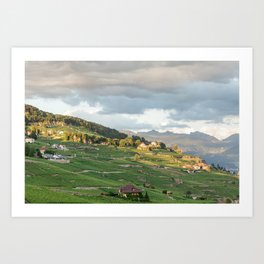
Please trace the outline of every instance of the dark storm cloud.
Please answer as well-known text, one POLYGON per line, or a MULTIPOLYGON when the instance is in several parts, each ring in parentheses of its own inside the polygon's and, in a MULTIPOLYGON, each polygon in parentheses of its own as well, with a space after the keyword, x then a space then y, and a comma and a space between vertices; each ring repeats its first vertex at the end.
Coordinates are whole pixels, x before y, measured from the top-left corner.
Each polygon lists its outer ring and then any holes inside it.
POLYGON ((225 115, 238 115, 239 103, 239 91, 237 85, 233 84, 227 85, 224 84, 200 83, 198 84, 191 84, 181 89, 175 89, 173 93, 171 88, 170 93, 150 93, 145 96, 137 98, 122 95, 102 96, 94 95, 90 98, 87 98, 88 103, 93 106, 94 102, 99 102, 103 107, 102 113, 107 114, 120 113, 137 114, 141 113, 146 109, 173 109, 177 112, 171 116, 178 120, 214 120, 218 122, 222 120, 225 115))
POLYGON ((238 62, 26 62, 26 94, 27 98, 58 98, 71 105, 78 105, 81 101, 85 101, 92 105, 99 103, 103 106, 102 114, 124 113, 131 114, 143 113, 145 109, 173 109, 176 111, 170 116, 174 119, 179 120, 213 120, 219 122, 225 115, 238 115, 239 93, 237 78, 239 70, 238 66, 238 62))

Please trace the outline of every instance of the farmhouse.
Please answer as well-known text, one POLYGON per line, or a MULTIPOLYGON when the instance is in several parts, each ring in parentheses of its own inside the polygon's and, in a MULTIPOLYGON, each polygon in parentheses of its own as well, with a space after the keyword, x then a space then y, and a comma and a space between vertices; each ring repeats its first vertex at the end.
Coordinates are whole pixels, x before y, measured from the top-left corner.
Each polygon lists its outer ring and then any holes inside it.
POLYGON ((182 155, 177 155, 179 156, 175 156, 175 158, 180 159, 184 158, 183 157, 182 155))
POLYGON ((193 169, 196 170, 200 170, 202 168, 198 165, 193 165, 193 169))
POLYGON ((123 186, 119 189, 119 195, 123 197, 132 196, 140 196, 142 194, 142 190, 141 190, 137 188, 133 185, 131 184, 127 184, 129 185, 123 186))
POLYGON ((53 154, 42 154, 42 158, 47 159, 52 159, 53 158, 53 154))
POLYGON ((39 149, 41 154, 44 154, 46 150, 46 147, 45 146, 41 146, 43 147, 39 147, 41 148, 39 149))
POLYGON ((139 150, 148 150, 148 146, 143 142, 136 148, 139 150))
POLYGON ((153 147, 158 147, 158 143, 155 141, 154 141, 149 144, 153 147))
POLYGON ((25 138, 25 143, 34 143, 35 141, 35 139, 31 138, 25 138))
POLYGON ((53 144, 52 147, 54 149, 64 150, 68 150, 65 145, 57 144, 53 144))
POLYGON ((210 166, 208 164, 201 162, 200 163, 196 163, 198 164, 194 165, 199 167, 199 169, 203 170, 210 171, 210 166))
POLYGON ((53 161, 61 163, 70 163, 70 160, 66 159, 63 155, 57 154, 42 154, 42 158, 47 159, 51 161, 53 161))

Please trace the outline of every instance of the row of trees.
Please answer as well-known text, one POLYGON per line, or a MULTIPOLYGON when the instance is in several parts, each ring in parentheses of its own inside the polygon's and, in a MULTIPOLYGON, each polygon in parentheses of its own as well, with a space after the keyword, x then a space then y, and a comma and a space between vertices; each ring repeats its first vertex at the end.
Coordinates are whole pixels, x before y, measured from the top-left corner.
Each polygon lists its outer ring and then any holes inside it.
POLYGON ((125 147, 129 146, 134 147, 138 147, 142 142, 146 144, 150 143, 143 137, 136 136, 132 135, 131 137, 126 137, 125 139, 121 139, 119 142, 119 146, 121 147, 125 147))
POLYGON ((125 139, 109 138, 97 135, 93 135, 85 133, 79 132, 75 133, 70 131, 64 133, 63 138, 66 141, 70 141, 77 142, 85 144, 100 144, 104 143, 108 145, 111 145, 123 147, 136 147, 142 143, 142 142, 147 143, 149 143, 143 138, 138 136, 134 136, 123 138, 125 139))

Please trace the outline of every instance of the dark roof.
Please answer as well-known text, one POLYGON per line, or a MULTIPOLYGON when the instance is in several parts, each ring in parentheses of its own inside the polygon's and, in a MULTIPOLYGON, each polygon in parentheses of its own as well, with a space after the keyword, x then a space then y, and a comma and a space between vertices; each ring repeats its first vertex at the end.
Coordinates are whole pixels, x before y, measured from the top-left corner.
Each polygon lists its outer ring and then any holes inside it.
POLYGON ((129 185, 123 186, 119 189, 120 192, 125 193, 140 193, 143 191, 139 189, 134 186, 135 185, 130 184, 129 185))

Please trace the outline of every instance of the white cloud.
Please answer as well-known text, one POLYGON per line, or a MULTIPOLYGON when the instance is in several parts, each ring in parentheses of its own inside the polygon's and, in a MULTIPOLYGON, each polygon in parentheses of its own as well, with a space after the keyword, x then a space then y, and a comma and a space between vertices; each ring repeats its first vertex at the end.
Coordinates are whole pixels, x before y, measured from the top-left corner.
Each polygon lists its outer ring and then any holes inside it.
POLYGON ((62 114, 66 115, 73 116, 76 114, 81 113, 91 115, 98 113, 103 110, 103 107, 98 103, 97 102, 94 106, 90 106, 87 102, 81 102, 79 105, 75 106, 69 106, 69 109, 62 114))
POLYGON ((168 125, 170 123, 174 121, 170 118, 171 114, 175 114, 175 110, 153 109, 147 109, 142 113, 144 114, 129 115, 125 115, 129 118, 135 122, 139 124, 144 124, 151 125, 151 127, 156 128, 163 126, 163 127, 168 125))

